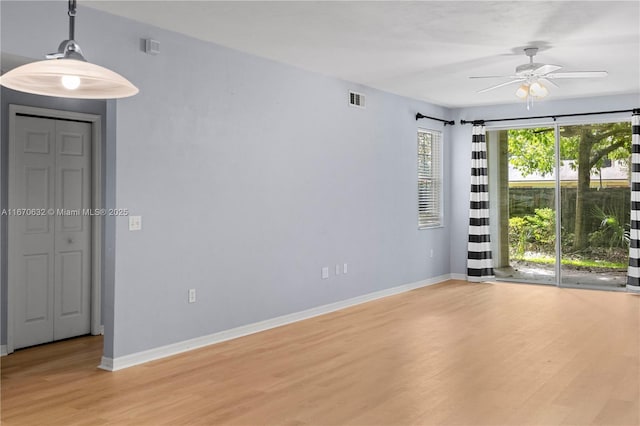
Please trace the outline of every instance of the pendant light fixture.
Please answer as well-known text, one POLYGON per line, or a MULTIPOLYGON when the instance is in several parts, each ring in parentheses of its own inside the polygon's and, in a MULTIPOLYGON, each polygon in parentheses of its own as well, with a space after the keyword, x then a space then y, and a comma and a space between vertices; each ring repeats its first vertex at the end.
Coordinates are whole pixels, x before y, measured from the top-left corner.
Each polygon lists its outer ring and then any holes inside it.
POLYGON ((138 93, 139 89, 122 76, 106 68, 87 62, 74 38, 76 9, 76 0, 69 0, 68 14, 69 18, 69 39, 61 42, 56 53, 46 55, 46 60, 31 63, 21 66, 10 71, 0 77, 0 84, 14 90, 41 95, 71 98, 96 99, 107 99, 128 97, 138 93))

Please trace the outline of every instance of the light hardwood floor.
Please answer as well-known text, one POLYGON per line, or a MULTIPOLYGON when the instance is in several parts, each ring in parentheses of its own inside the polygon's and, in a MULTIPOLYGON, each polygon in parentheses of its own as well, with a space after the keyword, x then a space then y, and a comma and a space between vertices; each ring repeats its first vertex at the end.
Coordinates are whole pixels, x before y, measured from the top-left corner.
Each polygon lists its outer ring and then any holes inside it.
POLYGON ((154 362, 111 373, 98 370, 102 344, 100 337, 87 337, 20 351, 2 359, 2 420, 4 425, 87 424, 180 425, 184 424, 383 425, 419 424, 424 425, 539 425, 640 424, 640 295, 511 284, 478 284, 450 281, 154 362))

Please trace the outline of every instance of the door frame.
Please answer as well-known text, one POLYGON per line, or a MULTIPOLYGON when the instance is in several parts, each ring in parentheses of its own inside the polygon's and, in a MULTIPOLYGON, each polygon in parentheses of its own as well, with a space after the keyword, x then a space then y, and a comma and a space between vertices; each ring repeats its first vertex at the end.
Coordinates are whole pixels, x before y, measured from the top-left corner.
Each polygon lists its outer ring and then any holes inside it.
MULTIPOLYGON (((13 186, 15 171, 15 153, 12 148, 14 144, 16 135, 16 118, 18 114, 38 116, 47 119, 68 119, 89 122, 92 128, 91 179, 91 209, 103 209, 102 196, 102 151, 103 145, 102 136, 102 120, 100 115, 27 106, 22 105, 10 104, 9 109, 8 184, 8 207, 15 205, 17 195, 13 186)), ((102 257, 102 245, 103 218, 100 214, 91 217, 91 277, 90 328, 92 336, 103 334, 103 327, 101 321, 102 257)), ((13 277, 13 270, 16 264, 13 260, 15 254, 11 249, 18 237, 12 225, 12 216, 8 216, 8 258, 7 329, 7 353, 12 353, 14 349, 14 319, 13 300, 17 291, 13 277)))
MULTIPOLYGON (((521 122, 509 125, 487 125, 486 128, 487 133, 492 132, 507 131, 513 129, 522 129, 540 127, 554 128, 554 165, 556 170, 559 170, 561 161, 560 156, 560 128, 564 126, 575 126, 604 123, 625 122, 630 122, 632 118, 621 115, 623 113, 616 113, 614 114, 602 116, 574 117, 562 119, 544 120, 535 120, 528 122, 526 118, 521 122)), ((554 181, 554 205, 556 218, 560 218, 556 221, 555 233, 556 240, 554 249, 556 260, 554 265, 555 277, 555 282, 551 283, 547 283, 539 281, 505 279, 499 278, 498 281, 518 282, 518 283, 555 286, 561 288, 574 288, 595 290, 614 291, 625 292, 624 287, 620 288, 608 286, 590 285, 574 285, 563 282, 562 271, 561 224, 561 181, 559 173, 556 173, 554 181)), ((496 233, 494 227, 495 220, 491 223, 492 229, 491 233, 493 242, 493 237, 496 233)), ((494 202, 495 198, 490 198, 490 202, 494 202)), ((494 196, 490 192, 490 197, 494 196)))

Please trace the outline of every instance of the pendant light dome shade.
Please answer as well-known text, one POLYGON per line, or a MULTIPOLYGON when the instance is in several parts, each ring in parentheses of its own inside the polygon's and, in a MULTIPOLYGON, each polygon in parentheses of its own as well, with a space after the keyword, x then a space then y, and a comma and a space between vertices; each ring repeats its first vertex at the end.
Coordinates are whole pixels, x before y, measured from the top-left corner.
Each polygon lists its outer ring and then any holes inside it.
POLYGON ((72 98, 95 99, 107 99, 128 97, 138 93, 138 89, 124 77, 106 68, 87 62, 84 57, 80 48, 74 39, 75 31, 76 0, 69 0, 68 14, 69 18, 69 38, 61 42, 56 53, 46 55, 47 60, 34 62, 21 66, 10 71, 0 77, 0 85, 19 91, 41 95, 72 98))
POLYGON ((62 58, 64 59, 51 59, 31 63, 21 66, 10 71, 0 77, 0 84, 11 89, 41 95, 76 98, 93 99, 104 99, 128 97, 137 94, 139 90, 131 83, 120 75, 106 68, 80 60, 62 58))

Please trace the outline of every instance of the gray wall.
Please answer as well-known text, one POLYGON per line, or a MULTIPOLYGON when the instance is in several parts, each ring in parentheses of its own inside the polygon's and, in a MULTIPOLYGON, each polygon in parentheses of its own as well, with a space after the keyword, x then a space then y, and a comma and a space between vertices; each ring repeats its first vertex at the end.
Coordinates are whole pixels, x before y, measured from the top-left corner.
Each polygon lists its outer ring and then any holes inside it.
MULTIPOLYGON (((470 172, 465 173, 464 170, 470 170, 471 160, 470 152, 472 125, 461 126, 457 125, 452 128, 450 140, 452 145, 450 168, 459 172, 451 174, 451 187, 450 224, 449 228, 451 232, 451 273, 466 274, 466 263, 470 176, 470 172)), ((630 94, 586 99, 577 99, 554 101, 550 99, 535 103, 529 112, 523 102, 511 104, 457 109, 453 111, 453 116, 458 123, 460 119, 471 120, 476 120, 496 118, 529 117, 558 114, 568 114, 584 112, 609 111, 631 109, 640 107, 640 94, 630 94)), ((630 114, 585 117, 559 118, 557 123, 579 123, 591 120, 616 119, 625 119, 630 118, 630 114)), ((498 127, 526 125, 552 121, 550 118, 542 120, 530 120, 496 123, 487 123, 487 129, 498 127)))
MULTIPOLYGON (((126 218, 116 218, 115 279, 110 291, 112 304, 105 310, 107 336, 113 335, 113 345, 105 347, 105 356, 117 357, 391 287, 450 273, 450 220, 440 229, 417 231, 416 130, 420 126, 444 130, 444 162, 446 171, 452 154, 448 129, 437 123, 413 119, 416 112, 447 118, 450 110, 330 78, 81 7, 78 12, 76 36, 88 59, 122 73, 141 89, 138 96, 117 101, 116 205, 143 217, 143 231, 129 232, 126 218), (140 51, 140 39, 150 37, 160 40, 162 53, 152 57, 140 51), (366 110, 347 106, 347 92, 351 89, 367 94, 366 110), (334 276, 333 265, 349 263, 349 274, 334 276), (187 304, 187 289, 197 288, 198 303, 187 304), (330 280, 319 278, 322 266, 330 266, 330 280), (435 258, 427 257, 433 247, 435 258)), ((35 58, 55 49, 66 34, 66 1, 38 2, 2 2, 2 51, 35 58)), ((445 172, 445 217, 454 217, 449 206, 449 175, 445 172)))

